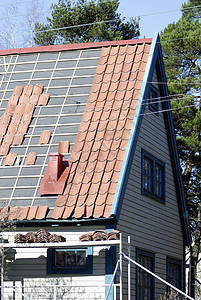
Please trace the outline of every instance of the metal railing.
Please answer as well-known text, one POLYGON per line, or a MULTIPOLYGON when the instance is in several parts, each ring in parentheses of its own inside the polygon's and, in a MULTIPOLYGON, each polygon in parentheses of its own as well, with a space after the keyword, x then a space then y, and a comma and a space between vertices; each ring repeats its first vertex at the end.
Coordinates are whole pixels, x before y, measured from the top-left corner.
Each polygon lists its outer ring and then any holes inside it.
MULTIPOLYGON (((53 300, 65 300, 63 299, 82 300, 86 299, 89 300, 99 299, 105 300, 105 288, 110 286, 110 284, 95 285, 95 284, 74 285, 72 284, 68 285, 52 284, 45 284, 41 285, 19 285, 21 286, 8 285, 0 286, 1 290, 3 291, 4 299, 29 300, 40 300, 38 299, 46 300, 44 299, 53 300)), ((110 288, 113 287, 113 290, 114 300, 118 299, 117 298, 117 288, 119 288, 119 284, 112 284, 110 288)))

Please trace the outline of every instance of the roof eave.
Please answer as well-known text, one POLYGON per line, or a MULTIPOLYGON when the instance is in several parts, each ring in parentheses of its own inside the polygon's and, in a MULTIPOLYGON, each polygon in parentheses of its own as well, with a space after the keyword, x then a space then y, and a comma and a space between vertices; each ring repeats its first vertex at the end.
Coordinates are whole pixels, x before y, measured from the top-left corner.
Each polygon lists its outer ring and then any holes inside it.
POLYGON ((115 216, 111 216, 107 218, 102 218, 92 219, 94 218, 89 219, 85 218, 86 219, 57 219, 59 220, 53 219, 33 220, 28 220, 16 221, 15 225, 17 226, 15 227, 38 227, 42 226, 44 227, 48 227, 50 226, 55 227, 60 226, 58 227, 65 226, 78 226, 76 227, 83 226, 87 226, 91 225, 92 226, 97 225, 101 226, 99 225, 115 224, 116 222, 115 216))

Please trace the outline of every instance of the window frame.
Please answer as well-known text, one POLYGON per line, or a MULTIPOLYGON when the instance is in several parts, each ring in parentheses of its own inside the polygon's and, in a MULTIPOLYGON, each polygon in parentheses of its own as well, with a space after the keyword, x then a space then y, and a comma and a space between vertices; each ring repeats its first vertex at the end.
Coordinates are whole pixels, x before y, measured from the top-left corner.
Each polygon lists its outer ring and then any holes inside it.
MULTIPOLYGON (((182 261, 174 258, 168 257, 167 258, 167 271, 166 278, 168 282, 175 286, 179 289, 182 290, 182 280, 183 282, 182 273, 182 261), (176 279, 175 277, 170 280, 170 264, 178 267, 178 278, 176 279), (178 280, 178 284, 176 285, 175 285, 175 278, 177 282, 178 280)), ((169 290, 168 286, 167 288, 167 292, 169 290)))
MULTIPOLYGON (((160 91, 155 86, 151 85, 150 87, 148 99, 148 107, 150 111, 154 112, 158 112, 159 110, 159 100, 158 102, 160 95, 160 91), (154 93, 154 97, 152 99, 152 93, 154 93)), ((158 116, 159 114, 160 113, 155 114, 158 116)))
POLYGON ((54 247, 56 248, 48 248, 47 251, 47 274, 92 274, 93 272, 93 247, 89 247, 69 248, 58 248, 54 247), (56 260, 55 262, 56 256, 56 251, 62 251, 62 250, 66 252, 73 252, 73 250, 76 254, 78 251, 86 251, 86 265, 77 265, 73 266, 69 265, 60 266, 56 266, 56 260))
POLYGON ((141 193, 147 196, 164 204, 165 204, 165 163, 164 163, 152 155, 147 152, 143 150, 141 152, 141 193), (150 166, 149 174, 147 174, 145 167, 145 161, 149 162, 150 166), (156 168, 160 168, 160 180, 158 179, 157 181, 156 168), (145 174, 147 179, 149 179, 148 188, 145 187, 145 174), (160 187, 160 189, 157 193, 157 186, 161 186, 160 187), (158 185, 157 184, 158 181, 158 185))
MULTIPOLYGON (((155 278, 150 274, 140 268, 141 267, 136 266, 136 300, 139 300, 144 299, 144 293, 145 289, 144 284, 142 285, 142 295, 140 295, 139 276, 139 272, 141 269, 142 273, 143 274, 147 273, 148 278, 150 291, 149 298, 145 298, 148 300, 154 300, 155 294, 155 278)), ((136 249, 136 259, 139 264, 140 262, 139 260, 140 256, 146 259, 149 259, 151 263, 151 267, 150 269, 148 268, 150 271, 155 272, 155 254, 152 252, 139 249, 136 249)), ((144 283, 144 276, 143 278, 143 283, 144 283)), ((140 264, 144 266, 142 263, 140 264)))

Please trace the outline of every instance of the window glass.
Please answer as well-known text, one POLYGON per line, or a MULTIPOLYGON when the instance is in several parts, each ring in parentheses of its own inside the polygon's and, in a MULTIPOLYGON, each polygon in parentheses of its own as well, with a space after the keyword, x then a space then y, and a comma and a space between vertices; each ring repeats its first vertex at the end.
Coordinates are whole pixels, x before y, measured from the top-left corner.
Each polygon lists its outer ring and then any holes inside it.
POLYGON ((147 191, 151 191, 151 161, 149 159, 145 158, 144 161, 144 187, 147 191))
POLYGON ((75 251, 66 251, 66 265, 69 266, 76 266, 76 255, 75 251))
MULTIPOLYGON (((137 292, 136 297, 137 295, 137 300, 153 300, 154 298, 154 278, 150 274, 143 270, 139 267, 137 267, 137 292)), ((154 254, 148 252, 137 250, 137 257, 138 263, 145 267, 151 271, 154 271, 154 254)))
POLYGON ((57 250, 55 254, 55 265, 59 267, 60 266, 65 266, 65 251, 59 250, 57 250))
POLYGON ((142 193, 149 197, 153 198, 162 202, 164 202, 165 198, 165 164, 153 156, 144 151, 142 151, 142 193))
POLYGON ((92 247, 88 247, 84 249, 57 249, 51 248, 47 250, 47 273, 50 274, 59 274, 66 273, 71 274, 69 273, 76 274, 91 274, 93 270, 92 267, 92 261, 93 263, 92 256, 93 251, 92 247))
POLYGON ((153 111, 158 111, 159 109, 159 90, 158 90, 153 86, 151 86, 149 96, 148 102, 149 106, 149 109, 153 111))
POLYGON ((162 179, 163 169, 160 165, 156 164, 155 167, 155 177, 156 175, 155 182, 155 191, 157 196, 162 197, 162 179))
POLYGON ((176 287, 180 289, 182 288, 182 273, 181 268, 182 270, 182 265, 181 261, 176 260, 169 258, 168 257, 167 274, 167 281, 176 287))
POLYGON ((85 266, 86 264, 86 255, 85 251, 77 251, 77 265, 80 266, 85 266))

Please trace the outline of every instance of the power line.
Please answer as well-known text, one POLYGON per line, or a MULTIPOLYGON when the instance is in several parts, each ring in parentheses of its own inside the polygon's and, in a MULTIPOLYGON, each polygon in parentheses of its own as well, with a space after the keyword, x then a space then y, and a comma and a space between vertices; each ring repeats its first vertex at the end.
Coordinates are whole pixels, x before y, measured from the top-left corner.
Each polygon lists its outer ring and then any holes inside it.
MULTIPOLYGON (((81 24, 69 26, 57 28, 53 28, 36 31, 40 33, 44 32, 48 32, 61 30, 68 29, 77 28, 86 26, 90 26, 99 24, 104 23, 116 22, 120 21, 117 19, 111 19, 113 20, 108 20, 104 21, 81 24)), ((199 36, 201 35, 196 35, 198 36, 187 37, 162 41, 160 42, 166 42, 179 40, 184 39, 194 38, 199 36)), ((17 36, 21 36, 21 34, 14 34, 16 35, 6 36, 2 36, 2 38, 12 38, 17 36)), ((183 8, 183 10, 195 9, 201 7, 201 5, 196 6, 187 8, 183 8)), ((145 15, 140 15, 139 17, 147 16, 157 14, 165 13, 165 11, 164 12, 147 14, 145 15)), ((34 0, 29 0, 31 1, 27 1, 19 2, 18 4, 22 3, 31 2, 34 0)), ((170 11, 166 11, 167 13, 170 12, 176 11, 177 10, 174 10, 170 11)), ((29 33, 25 34, 27 35, 31 34, 29 33)), ((0 6, 5 6, 3 5, 1 5, 0 3, 0 6)), ((7 4, 5 5, 10 5, 11 4, 7 4)), ((137 15, 136 17, 138 17, 137 15)), ((2 19, 1 17, 0 19, 2 19)))
MULTIPOLYGON (((133 115, 132 117, 126 116, 125 115, 124 119, 131 120, 132 120, 137 117, 140 117, 148 115, 156 115, 160 113, 165 113, 181 109, 186 108, 196 107, 194 106, 196 105, 188 105, 181 107, 177 108, 173 108, 160 110, 145 112, 142 114, 133 115)), ((120 119, 120 116, 112 119, 111 116, 108 119, 104 120, 98 120, 94 121, 91 119, 87 121, 81 121, 85 124, 89 123, 96 123, 98 124, 106 122, 112 122, 116 121, 120 119)), ((21 135, 20 134, 17 133, 13 134, 5 134, 10 137, 21 135)), ((101 112, 108 111, 109 110, 106 110, 102 109, 101 112)), ((23 122, 21 121, 19 121, 18 124, 18 126, 23 122)), ((136 107, 135 109, 131 109, 134 111, 136 111, 136 107)), ((113 131, 113 129, 112 129, 108 131, 113 131)), ((111 110, 112 112, 112 109, 111 110)), ((25 135, 26 137, 26 134, 25 135)))
POLYGON ((171 10, 158 12, 148 13, 150 14, 139 15, 140 19, 142 17, 152 16, 153 15, 158 15, 162 14, 175 12, 183 10, 188 10, 193 9, 191 10, 198 8, 200 8, 201 6, 201 5, 196 6, 187 8, 186 8, 171 10))
MULTIPOLYGON (((201 5, 196 5, 198 6, 193 6, 185 8, 171 10, 156 12, 145 14, 137 15, 133 17, 133 16, 131 17, 135 18, 140 17, 138 18, 144 17, 156 15, 159 15, 169 13, 180 11, 187 10, 192 10, 190 9, 194 10, 201 7, 201 5)), ((30 0, 25 1, 17 2, 14 4, 22 4, 34 2, 34 0, 30 0)), ((0 4, 0 7, 7 6, 13 6, 13 3, 8 3, 4 4, 0 4)), ((17 15, 20 16, 25 16, 23 15, 17 15)), ((109 1, 104 1, 107 2, 111 2, 109 1)), ((24 14, 27 15, 29 14, 24 14)), ((14 17, 16 16, 11 16, 14 17)), ((7 18, 6 16, 5 18, 7 18)), ((0 19, 2 19, 1 17, 0 19)), ((58 9, 59 11, 59 8, 58 9)))
MULTIPOLYGON (((21 2, 15 1, 16 6, 17 5, 22 4, 33 2, 34 2, 34 0, 28 0, 24 1, 19 1, 21 2)), ((0 7, 11 6, 13 6, 13 1, 12 3, 0 4, 0 7)))
MULTIPOLYGON (((49 29, 38 31, 36 32, 46 32, 60 30, 69 29, 74 28, 87 26, 91 25, 104 23, 113 22, 113 20, 109 20, 107 21, 103 21, 91 23, 85 24, 76 25, 64 27, 61 28, 49 29)), ((171 42, 171 41, 184 40, 196 38, 201 36, 201 34, 199 34, 199 35, 187 37, 185 37, 174 39, 166 40, 162 40, 159 42, 155 42, 158 43, 171 42)), ((15 35, 5 36, 1 36, 1 38, 11 38, 19 36, 22 36, 22 34, 13 34, 15 35)), ((23 35, 28 35, 31 33, 27 33, 23 35)), ((119 20, 114 20, 117 21, 119 20)))

